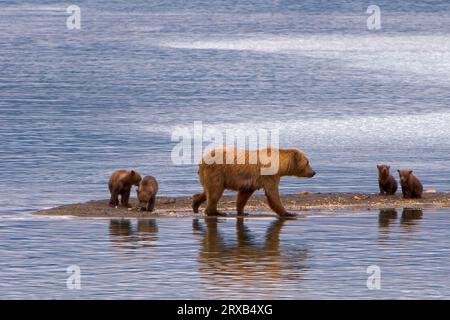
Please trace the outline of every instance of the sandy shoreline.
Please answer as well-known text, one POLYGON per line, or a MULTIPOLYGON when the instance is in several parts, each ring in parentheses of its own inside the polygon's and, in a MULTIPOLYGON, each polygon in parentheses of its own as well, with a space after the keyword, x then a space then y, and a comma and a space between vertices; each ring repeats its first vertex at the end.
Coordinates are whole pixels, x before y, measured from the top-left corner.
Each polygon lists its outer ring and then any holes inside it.
MULTIPOLYGON (((282 200, 285 207, 289 212, 301 213, 312 210, 365 210, 389 208, 441 208, 450 207, 450 193, 438 193, 434 194, 424 194, 423 199, 402 199, 400 195, 387 197, 374 194, 308 194, 286 195, 282 196, 282 200)), ((193 214, 191 207, 191 197, 158 197, 155 211, 151 213, 137 211, 135 208, 130 209, 122 208, 110 208, 107 200, 90 201, 83 203, 66 205, 54 208, 32 212, 36 215, 57 216, 100 217, 183 217, 196 217, 203 216, 203 205, 200 209, 200 214, 193 214)), ((275 216, 268 206, 264 195, 255 195, 249 201, 246 207, 246 211, 251 216, 275 216)), ((224 196, 219 204, 219 209, 231 215, 236 215, 235 204, 236 196, 224 196)), ((129 201, 134 207, 137 202, 134 198, 129 201)))

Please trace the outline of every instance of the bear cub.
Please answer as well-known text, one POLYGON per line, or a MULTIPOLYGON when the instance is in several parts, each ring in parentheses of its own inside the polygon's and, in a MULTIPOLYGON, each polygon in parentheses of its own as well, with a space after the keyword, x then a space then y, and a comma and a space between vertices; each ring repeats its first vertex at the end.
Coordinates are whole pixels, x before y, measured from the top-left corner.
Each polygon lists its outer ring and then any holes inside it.
POLYGON ((421 198, 422 196, 423 190, 423 186, 419 179, 414 175, 412 170, 398 170, 398 171, 400 178, 403 196, 403 198, 421 198))
POLYGON ((139 201, 140 205, 140 211, 147 211, 151 212, 154 210, 154 206, 156 201, 156 195, 158 191, 158 184, 155 178, 151 176, 145 176, 142 181, 141 181, 137 190, 137 197, 139 201))
POLYGON ((387 195, 393 195, 397 192, 398 186, 398 185, 395 179, 391 174, 390 170, 390 166, 386 165, 377 165, 379 176, 379 184, 380 194, 382 195, 386 194, 387 195))
POLYGON ((109 205, 112 207, 115 207, 119 205, 119 194, 121 197, 121 205, 128 208, 131 189, 133 185, 138 186, 141 181, 141 177, 138 172, 133 170, 129 171, 125 170, 116 170, 111 176, 109 180, 108 185, 111 196, 109 205))

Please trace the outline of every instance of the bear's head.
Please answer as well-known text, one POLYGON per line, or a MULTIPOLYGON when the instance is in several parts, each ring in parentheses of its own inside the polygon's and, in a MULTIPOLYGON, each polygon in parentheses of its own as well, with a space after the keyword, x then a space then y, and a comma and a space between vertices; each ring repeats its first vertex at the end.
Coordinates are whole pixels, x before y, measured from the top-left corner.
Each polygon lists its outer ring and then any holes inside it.
POLYGON ((140 204, 141 210, 147 207, 148 202, 154 193, 153 189, 149 186, 146 186, 142 183, 140 183, 140 184, 137 190, 136 189, 137 195, 137 197, 140 204))
POLYGON ((303 177, 310 178, 315 177, 316 173, 312 168, 310 164, 309 159, 305 156, 303 152, 297 149, 296 149, 294 150, 293 151, 293 156, 290 163, 290 167, 291 175, 299 177, 303 177))
POLYGON ((412 170, 398 170, 399 175, 401 183, 403 184, 408 182, 413 172, 412 170))
POLYGON ((139 186, 140 183, 142 179, 140 175, 137 171, 133 170, 132 169, 129 173, 129 177, 131 185, 139 186))
POLYGON ((384 179, 382 178, 386 178, 390 176, 390 166, 386 165, 377 165, 378 170, 379 174, 379 178, 384 179))

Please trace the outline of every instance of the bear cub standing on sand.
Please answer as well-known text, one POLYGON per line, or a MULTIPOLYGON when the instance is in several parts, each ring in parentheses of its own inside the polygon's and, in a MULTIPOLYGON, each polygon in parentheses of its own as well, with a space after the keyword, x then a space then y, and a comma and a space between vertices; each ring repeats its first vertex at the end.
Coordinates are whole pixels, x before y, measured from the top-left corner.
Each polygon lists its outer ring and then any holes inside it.
POLYGON ((395 179, 391 174, 390 170, 390 166, 386 165, 377 165, 378 170, 379 174, 379 184, 380 194, 382 195, 386 194, 389 195, 393 195, 397 192, 398 186, 398 185, 395 179))
POLYGON ((400 178, 403 196, 405 198, 421 198, 422 196, 423 190, 423 186, 419 179, 414 175, 412 170, 398 170, 398 171, 400 178))
POLYGON ((282 176, 291 176, 311 178, 317 173, 311 167, 308 159, 303 152, 297 149, 274 149, 270 148, 250 151, 233 148, 213 149, 203 157, 198 172, 203 192, 193 196, 192 209, 197 214, 200 205, 207 200, 205 214, 209 216, 225 215, 217 210, 217 205, 225 189, 238 191, 236 207, 239 215, 243 215, 245 205, 254 192, 259 189, 264 189, 270 208, 280 216, 294 216, 285 210, 279 195, 279 184, 282 176), (262 170, 268 167, 272 167, 275 162, 275 170, 269 174, 262 170), (272 160, 266 164, 262 155, 268 155, 272 160), (223 161, 217 162, 211 160, 217 157, 223 161), (256 161, 248 161, 252 158, 256 161), (223 159, 227 159, 224 164, 223 159))
POLYGON ((158 191, 158 184, 156 180, 153 176, 145 176, 142 181, 141 181, 137 190, 137 197, 139 201, 140 205, 140 211, 147 211, 152 212, 156 201, 156 195, 158 191))
POLYGON ((121 197, 121 202, 122 206, 127 207, 129 202, 131 188, 133 185, 138 186, 141 180, 139 173, 133 170, 129 171, 125 170, 116 170, 111 176, 108 183, 109 190, 111 194, 111 197, 109 205, 115 207, 119 205, 119 194, 121 197))

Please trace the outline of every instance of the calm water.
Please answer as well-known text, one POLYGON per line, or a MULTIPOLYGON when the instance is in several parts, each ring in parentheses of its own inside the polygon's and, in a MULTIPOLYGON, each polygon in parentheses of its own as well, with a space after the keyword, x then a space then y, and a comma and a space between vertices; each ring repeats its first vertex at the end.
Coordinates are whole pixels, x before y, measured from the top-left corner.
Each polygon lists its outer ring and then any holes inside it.
POLYGON ((0 255, 0 297, 5 298, 147 298, 189 299, 232 298, 306 298, 450 298, 450 252, 449 248, 450 222, 448 211, 398 212, 330 213, 317 214, 292 221, 264 218, 234 219, 181 219, 115 220, 28 218, 20 219, 13 216, 0 220, 0 255), (69 290, 66 286, 68 265, 78 265, 81 270, 81 290, 69 290), (377 265, 381 271, 381 290, 367 290, 367 267, 377 265))
POLYGON ((430 213, 416 225, 406 226, 396 219, 390 227, 379 228, 376 216, 313 218, 286 223, 281 234, 281 242, 263 243, 271 220, 252 220, 245 224, 252 231, 242 251, 235 240, 235 220, 225 220, 218 228, 219 236, 206 248, 204 230, 213 229, 200 220, 198 231, 189 220, 158 220, 142 226, 142 234, 134 223, 93 220, 32 218, 23 213, 63 204, 108 197, 106 182, 112 170, 131 167, 158 178, 162 195, 189 195, 199 190, 195 165, 177 166, 171 162, 172 132, 180 126, 191 128, 194 121, 203 121, 203 126, 216 132, 249 128, 280 128, 280 146, 304 148, 318 174, 313 180, 284 179, 281 192, 377 192, 376 164, 381 162, 414 169, 427 188, 450 192, 450 108, 450 4, 446 1, 375 1, 382 9, 382 31, 368 31, 366 25, 368 1, 300 1, 288 0, 220 1, 118 1, 78 0, 82 17, 81 30, 66 29, 67 3, 37 0, 28 2, 5 0, 0 3, 0 201, 1 249, 0 288, 3 297, 175 297, 180 294, 189 297, 226 297, 229 289, 236 286, 243 296, 315 297, 338 296, 421 296, 447 295, 448 281, 444 276, 448 262, 445 213, 430 213), (365 267, 372 262, 383 263, 384 287, 382 294, 365 290, 365 267), (83 290, 75 293, 62 289, 68 264, 80 264, 83 269, 83 290), (232 269, 257 268, 244 279, 255 286, 240 284, 232 269))
POLYGON ((5 213, 18 212, 107 196, 106 180, 113 169, 133 167, 160 180, 161 193, 172 195, 191 194, 199 190, 195 166, 174 166, 169 155, 176 142, 171 142, 171 134, 177 126, 192 127, 195 119, 211 130, 254 128, 280 128, 281 146, 296 146, 306 150, 318 174, 312 181, 286 179, 281 188, 284 193, 308 190, 315 192, 375 192, 377 188, 375 164, 386 161, 397 167, 413 167, 427 187, 445 191, 450 191, 449 140, 450 56, 450 4, 443 1, 403 1, 394 5, 389 1, 376 1, 382 9, 382 30, 375 32, 366 29, 368 1, 283 1, 246 1, 246 5, 227 1, 107 1, 80 1, 82 20, 81 30, 68 30, 66 26, 66 4, 52 1, 3 1, 0 5, 0 197, 0 211, 5 213))

